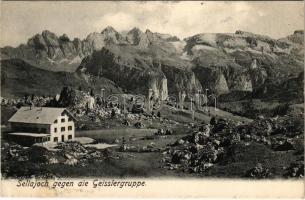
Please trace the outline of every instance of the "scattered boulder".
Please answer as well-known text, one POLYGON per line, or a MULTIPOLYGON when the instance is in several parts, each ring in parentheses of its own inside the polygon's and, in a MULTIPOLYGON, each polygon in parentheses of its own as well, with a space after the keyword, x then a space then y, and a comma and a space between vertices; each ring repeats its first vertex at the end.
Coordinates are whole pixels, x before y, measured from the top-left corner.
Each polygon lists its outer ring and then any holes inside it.
POLYGON ((113 143, 118 144, 120 143, 120 141, 117 137, 113 142, 113 143))
POLYGON ((124 152, 139 152, 137 153, 146 152, 154 152, 162 150, 158 148, 157 149, 155 144, 156 143, 152 142, 150 144, 142 146, 138 145, 134 146, 136 145, 132 145, 124 144, 124 143, 120 146, 119 151, 124 152))
POLYGON ((192 136, 192 142, 196 144, 204 144, 207 140, 209 136, 209 135, 204 132, 194 132, 192 136))
POLYGON ((241 140, 240 135, 241 134, 235 133, 231 135, 230 136, 230 140, 231 144, 236 144, 240 143, 241 140))
POLYGON ((125 119, 122 124, 126 126, 130 126, 130 122, 126 119, 125 119))
POLYGON ((176 142, 177 145, 181 145, 185 143, 186 142, 182 139, 180 139, 177 141, 176 142))
POLYGON ((228 120, 226 119, 220 119, 217 121, 218 122, 214 124, 212 131, 213 133, 217 133, 222 131, 228 128, 229 124, 228 120))
POLYGON ((210 135, 210 128, 208 124, 206 124, 204 125, 199 128, 199 131, 203 133, 204 136, 209 137, 210 135))
POLYGON ((173 134, 173 130, 169 129, 167 129, 165 133, 165 135, 172 135, 173 134))
POLYGON ((155 134, 156 135, 165 135, 165 132, 163 128, 159 128, 155 134))
POLYGON ((210 121, 210 124, 213 125, 217 124, 217 119, 214 117, 212 117, 210 121))
POLYGON ((59 160, 57 158, 53 157, 51 158, 50 158, 48 163, 51 164, 55 164, 59 163, 59 160))
POLYGON ((251 169, 246 172, 246 177, 252 178, 263 179, 268 178, 272 175, 271 174, 268 168, 263 167, 263 166, 261 163, 257 163, 255 167, 251 169))
POLYGON ((137 128, 144 128, 146 126, 141 122, 137 122, 133 125, 137 128))
POLYGON ((169 129, 166 129, 165 132, 163 128, 159 128, 155 134, 153 134, 157 136, 172 135, 173 134, 173 130, 169 129))
POLYGON ((280 144, 274 148, 274 150, 279 151, 284 151, 295 150, 294 143, 292 141, 286 140, 286 141, 280 144))
POLYGON ((78 162, 78 160, 72 157, 68 159, 67 159, 65 163, 67 165, 72 165, 73 166, 77 164, 78 162))
POLYGON ((304 163, 298 162, 296 163, 291 163, 289 167, 286 170, 286 174, 284 175, 285 177, 302 178, 304 177, 304 163))

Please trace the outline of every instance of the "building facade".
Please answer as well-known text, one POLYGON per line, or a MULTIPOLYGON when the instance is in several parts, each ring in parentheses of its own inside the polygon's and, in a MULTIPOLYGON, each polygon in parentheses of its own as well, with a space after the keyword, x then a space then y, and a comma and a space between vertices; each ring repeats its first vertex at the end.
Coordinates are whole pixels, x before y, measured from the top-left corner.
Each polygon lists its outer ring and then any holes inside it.
POLYGON ((54 120, 53 124, 50 125, 50 129, 49 129, 51 136, 51 141, 56 142, 64 142, 70 140, 74 140, 75 134, 75 127, 74 123, 73 118, 69 116, 66 112, 64 112, 54 120))

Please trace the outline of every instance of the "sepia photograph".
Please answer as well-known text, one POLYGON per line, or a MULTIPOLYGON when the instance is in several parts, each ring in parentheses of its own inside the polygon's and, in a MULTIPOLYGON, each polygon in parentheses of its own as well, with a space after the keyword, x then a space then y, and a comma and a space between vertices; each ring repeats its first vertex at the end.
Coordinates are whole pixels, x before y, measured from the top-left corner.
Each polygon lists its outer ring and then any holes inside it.
MULTIPOLYGON (((74 186, 73 180, 90 178, 91 190, 106 187, 134 188, 147 187, 149 179, 172 180, 189 180, 202 181, 206 180, 283 181, 303 181, 304 177, 304 1, 93 1, 1 1, 0 33, 1 62, 1 181, 15 180, 14 186, 21 188, 51 187, 64 188, 74 186), (56 181, 50 185, 49 180, 56 181)), ((79 182, 77 186, 87 186, 88 182, 79 182)))

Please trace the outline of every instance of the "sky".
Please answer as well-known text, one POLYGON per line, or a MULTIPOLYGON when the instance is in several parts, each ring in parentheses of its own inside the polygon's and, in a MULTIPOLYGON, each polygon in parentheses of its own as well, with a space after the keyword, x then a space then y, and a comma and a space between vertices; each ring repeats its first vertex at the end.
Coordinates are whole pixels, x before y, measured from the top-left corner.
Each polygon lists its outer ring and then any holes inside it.
POLYGON ((66 33, 72 40, 75 36, 83 40, 89 33, 96 32, 101 32, 105 27, 110 26, 114 27, 118 31, 125 31, 137 27, 144 31, 148 29, 154 32, 167 33, 177 36, 182 39, 200 33, 233 33, 237 30, 247 31, 270 36, 277 39, 292 34, 295 30, 304 29, 304 2, 300 1, 296 2, 262 2, 247 2, 243 1, 233 2, 217 2, 198 1, 192 2, 188 1, 176 2, 113 2, 109 1, 99 2, 94 1, 80 2, 63 1, 59 2, 53 1, 27 2, 5 2, 1 1, 1 14, 0 21, 1 27, 0 46, 17 46, 22 43, 26 43, 30 37, 45 30, 49 30, 59 35, 66 33))

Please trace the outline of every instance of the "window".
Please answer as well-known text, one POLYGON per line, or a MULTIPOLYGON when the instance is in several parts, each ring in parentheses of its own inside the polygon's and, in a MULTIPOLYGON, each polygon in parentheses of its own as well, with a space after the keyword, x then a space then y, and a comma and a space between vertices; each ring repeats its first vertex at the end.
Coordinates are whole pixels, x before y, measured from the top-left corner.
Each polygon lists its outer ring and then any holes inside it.
POLYGON ((58 123, 58 122, 57 118, 54 122, 54 123, 58 123))
POLYGON ((64 132, 65 131, 65 127, 61 127, 61 132, 64 132))
POLYGON ((63 113, 61 113, 61 116, 65 116, 65 114, 63 113))
POLYGON ((54 142, 58 142, 58 137, 54 137, 54 142))
POLYGON ((72 135, 68 135, 68 140, 72 140, 72 135))
POLYGON ((72 121, 72 117, 71 119, 69 116, 68 121, 72 121))
POLYGON ((72 126, 68 126, 68 130, 71 131, 72 130, 72 126))
POLYGON ((65 122, 65 118, 62 118, 61 121, 63 124, 65 122))
POLYGON ((57 133, 57 128, 54 128, 54 132, 57 133))

